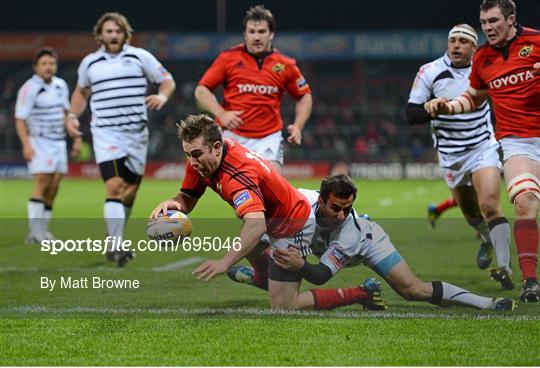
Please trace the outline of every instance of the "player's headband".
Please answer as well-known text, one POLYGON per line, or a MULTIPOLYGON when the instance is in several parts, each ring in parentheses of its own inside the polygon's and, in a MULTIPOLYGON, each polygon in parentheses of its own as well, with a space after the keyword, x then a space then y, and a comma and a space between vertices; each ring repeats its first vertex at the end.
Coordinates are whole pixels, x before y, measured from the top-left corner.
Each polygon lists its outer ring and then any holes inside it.
POLYGON ((461 37, 469 40, 475 44, 476 46, 478 41, 478 37, 475 31, 461 26, 454 26, 450 31, 448 35, 448 40, 452 37, 461 37))

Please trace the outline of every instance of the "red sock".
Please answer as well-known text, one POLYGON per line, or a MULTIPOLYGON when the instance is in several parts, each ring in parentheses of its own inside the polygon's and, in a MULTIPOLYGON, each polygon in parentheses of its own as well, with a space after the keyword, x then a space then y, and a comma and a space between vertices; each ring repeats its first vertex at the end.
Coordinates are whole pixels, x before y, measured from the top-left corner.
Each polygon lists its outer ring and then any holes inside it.
POLYGON ((535 219, 528 219, 524 220, 516 220, 514 227, 514 234, 518 255, 519 264, 523 279, 536 279, 537 256, 539 237, 538 226, 535 219))
POLYGON ((444 211, 450 208, 457 206, 457 201, 452 197, 439 203, 436 208, 436 212, 439 214, 443 213, 444 211))
POLYGON ((333 309, 337 307, 344 306, 359 302, 365 300, 369 300, 371 297, 369 293, 359 287, 351 287, 349 288, 327 289, 312 289, 310 290, 313 295, 315 302, 314 309, 319 310, 333 309))
POLYGON ((264 290, 268 290, 268 268, 270 253, 270 249, 266 248, 261 254, 260 256, 253 260, 249 261, 254 269, 254 273, 253 280, 255 286, 264 290))

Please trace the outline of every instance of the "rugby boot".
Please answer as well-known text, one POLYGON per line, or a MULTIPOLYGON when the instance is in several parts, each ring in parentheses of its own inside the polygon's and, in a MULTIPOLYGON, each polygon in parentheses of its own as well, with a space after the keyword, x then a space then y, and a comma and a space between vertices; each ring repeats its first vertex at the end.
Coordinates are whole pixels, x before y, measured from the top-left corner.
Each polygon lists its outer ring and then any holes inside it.
POLYGON ((516 304, 514 300, 506 298, 494 298, 491 305, 489 309, 497 311, 511 311, 515 309, 516 308, 516 304))
POLYGON ((361 289, 368 292, 372 297, 368 300, 359 302, 365 310, 382 311, 388 308, 384 299, 383 301, 381 290, 381 283, 375 278, 367 278, 360 286, 361 289))
POLYGON ((522 288, 520 295, 520 300, 524 302, 534 303, 540 301, 540 288, 538 283, 536 279, 527 279, 523 281, 522 288))
POLYGON ((491 242, 492 241, 487 240, 480 245, 480 248, 477 255, 477 264, 478 268, 482 269, 486 269, 490 264, 492 260, 493 250, 493 246, 491 242))
POLYGON ((512 274, 511 270, 506 267, 495 267, 490 269, 490 273, 491 279, 500 283, 503 289, 510 290, 514 289, 514 283, 512 274))
POLYGON ((435 204, 430 203, 427 208, 428 216, 428 221, 429 221, 432 228, 435 228, 436 225, 436 221, 440 215, 441 214, 437 212, 437 208, 435 204))
POLYGON ((134 259, 135 255, 133 252, 129 251, 116 251, 114 255, 114 262, 119 266, 117 267, 122 267, 130 261, 134 259))

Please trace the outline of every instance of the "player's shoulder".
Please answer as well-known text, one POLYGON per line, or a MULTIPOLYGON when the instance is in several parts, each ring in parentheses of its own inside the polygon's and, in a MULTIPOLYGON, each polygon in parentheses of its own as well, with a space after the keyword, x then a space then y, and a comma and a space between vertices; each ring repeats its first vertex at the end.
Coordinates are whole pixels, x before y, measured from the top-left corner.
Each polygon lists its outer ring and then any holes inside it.
POLYGON ((247 162, 248 161, 244 154, 246 150, 239 142, 234 139, 230 138, 224 138, 223 140, 224 150, 224 154, 223 163, 229 165, 233 166, 238 167, 247 162))
POLYGON ((272 55, 272 57, 287 65, 296 65, 297 63, 296 59, 295 58, 290 56, 283 53, 278 49, 274 48, 272 55))
POLYGON ((422 65, 419 69, 418 74, 420 76, 424 76, 428 78, 430 77, 434 78, 442 71, 446 70, 449 66, 445 60, 445 55, 438 58, 422 65))
POLYGON ((235 58, 240 57, 246 54, 247 54, 244 44, 238 44, 224 50, 219 53, 218 58, 235 58))
POLYGON ((26 80, 20 88, 19 90, 28 93, 39 90, 42 86, 43 82, 40 78, 35 75, 33 75, 33 76, 26 80))
POLYGON ((52 79, 53 84, 59 86, 63 88, 67 88, 68 87, 67 82, 63 79, 57 76, 54 76, 52 79))
POLYGON ((473 59, 473 63, 475 59, 476 60, 480 59, 493 52, 493 50, 489 43, 486 41, 485 43, 479 46, 477 50, 474 54, 473 59))
POLYGON ((297 190, 308 200, 309 204, 313 207, 317 204, 319 196, 319 191, 315 190, 300 188, 297 190))
POLYGON ((142 58, 153 57, 153 56, 148 50, 138 47, 130 45, 126 45, 125 49, 124 50, 124 55, 130 55, 137 58, 142 58))
POLYGON ((93 63, 104 57, 104 52, 103 48, 99 48, 99 49, 87 55, 83 58, 80 65, 86 68, 93 63))
POLYGON ((540 36, 540 30, 528 27, 522 27, 522 31, 520 37, 530 37, 538 39, 540 36))

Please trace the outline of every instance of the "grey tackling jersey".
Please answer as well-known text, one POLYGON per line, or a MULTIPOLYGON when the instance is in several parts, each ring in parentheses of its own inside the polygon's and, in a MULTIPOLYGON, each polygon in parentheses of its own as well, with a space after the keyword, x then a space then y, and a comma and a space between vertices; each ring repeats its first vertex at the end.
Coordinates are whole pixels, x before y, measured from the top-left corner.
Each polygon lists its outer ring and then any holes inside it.
POLYGON ((104 47, 84 58, 78 70, 78 85, 82 88, 90 88, 92 94, 90 100, 92 115, 92 127, 101 128, 105 127, 118 131, 140 131, 142 126, 146 124, 148 119, 145 98, 147 90, 147 80, 156 84, 161 84, 164 80, 172 78, 168 71, 163 67, 155 57, 146 50, 125 44, 123 49, 119 54, 115 55, 106 52, 104 47))
POLYGON ((57 77, 53 77, 50 83, 46 83, 41 77, 34 75, 19 89, 16 104, 15 117, 26 121, 29 136, 34 137, 40 137, 52 140, 65 140, 65 113, 69 108, 69 91, 65 81, 57 77))
MULTIPOLYGON (((441 115, 431 121, 431 128, 434 145, 441 153, 450 154, 465 152, 478 147, 487 141, 494 140, 494 136, 489 105, 486 101, 473 112, 456 115, 441 115)), ((423 104, 429 100, 438 97, 453 99, 457 98, 468 89, 471 66, 460 68, 453 67, 450 59, 446 53, 444 56, 422 66, 416 76, 409 98, 408 103, 423 104)))
MULTIPOLYGON (((353 209, 341 226, 333 229, 326 229, 317 225, 311 246, 313 254, 320 258, 320 262, 330 268, 332 274, 336 274, 341 268, 355 266, 363 262, 365 257, 368 256, 373 239, 380 241, 388 240, 388 235, 384 232, 380 226, 359 216, 353 209)), ((319 192, 314 190, 298 189, 307 198, 315 213, 317 213, 319 192)))

